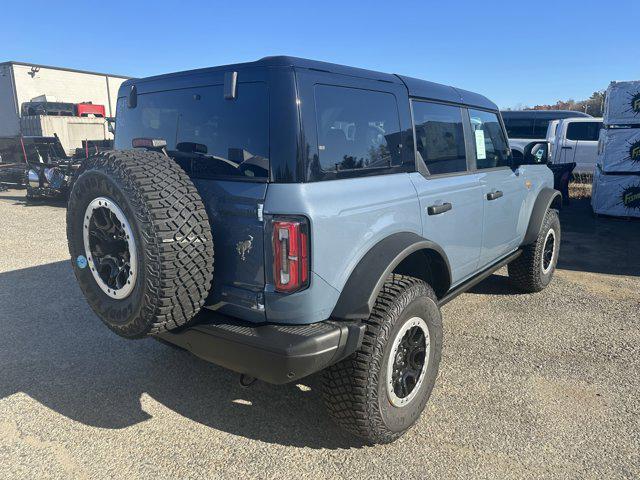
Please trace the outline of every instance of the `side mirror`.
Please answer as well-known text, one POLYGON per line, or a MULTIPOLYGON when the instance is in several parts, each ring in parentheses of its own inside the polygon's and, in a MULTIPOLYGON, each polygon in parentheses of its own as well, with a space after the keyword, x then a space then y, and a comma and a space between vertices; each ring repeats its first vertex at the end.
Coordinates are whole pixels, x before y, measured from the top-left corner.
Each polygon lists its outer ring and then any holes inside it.
POLYGON ((548 142, 531 142, 524 147, 522 156, 519 158, 514 157, 515 166, 524 165, 536 165, 547 164, 549 160, 549 146, 548 142))

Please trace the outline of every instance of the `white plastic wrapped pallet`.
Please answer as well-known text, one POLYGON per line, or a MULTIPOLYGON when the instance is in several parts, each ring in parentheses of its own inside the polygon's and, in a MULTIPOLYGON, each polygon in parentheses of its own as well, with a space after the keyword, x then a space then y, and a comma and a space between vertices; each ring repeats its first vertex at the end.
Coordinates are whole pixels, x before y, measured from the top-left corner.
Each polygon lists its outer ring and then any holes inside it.
POLYGON ((604 108, 603 120, 605 125, 640 125, 640 81, 627 81, 623 82, 612 82, 607 89, 604 108))
POLYGON ((601 130, 598 146, 598 156, 597 163, 605 173, 626 172, 637 172, 640 176, 640 128, 610 128, 601 130))
POLYGON ((626 217, 640 217, 640 175, 626 175, 604 174, 597 167, 594 177, 591 204, 594 212, 597 214, 626 217))

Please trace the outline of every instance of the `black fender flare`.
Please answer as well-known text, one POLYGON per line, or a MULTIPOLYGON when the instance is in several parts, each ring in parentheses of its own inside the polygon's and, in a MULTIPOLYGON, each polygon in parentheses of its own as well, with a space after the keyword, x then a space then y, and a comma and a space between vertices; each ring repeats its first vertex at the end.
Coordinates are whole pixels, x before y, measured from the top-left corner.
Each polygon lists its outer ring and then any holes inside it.
POLYGON ((410 255, 421 250, 430 250, 435 252, 443 259, 446 266, 449 285, 445 286, 447 291, 451 281, 451 269, 445 252, 439 245, 412 232, 401 232, 390 235, 373 246, 362 258, 351 273, 332 312, 332 318, 351 319, 359 319, 366 318, 370 315, 378 295, 383 286, 386 279, 402 261, 410 255))
POLYGON ((539 193, 534 204, 531 214, 526 232, 521 245, 528 245, 534 243, 536 240, 544 219, 546 213, 549 208, 554 208, 561 209, 562 205, 562 196, 560 192, 551 188, 543 188, 539 193))

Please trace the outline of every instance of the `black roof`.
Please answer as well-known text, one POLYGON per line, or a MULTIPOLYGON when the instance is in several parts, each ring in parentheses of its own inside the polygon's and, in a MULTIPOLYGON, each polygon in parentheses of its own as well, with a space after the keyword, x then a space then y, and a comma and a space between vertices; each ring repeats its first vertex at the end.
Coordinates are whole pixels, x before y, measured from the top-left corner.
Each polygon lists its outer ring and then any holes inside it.
POLYGON ((218 71, 238 70, 255 67, 289 67, 316 70, 398 84, 404 84, 408 90, 409 95, 433 100, 458 103, 494 110, 498 109, 496 105, 485 97, 479 94, 448 86, 404 76, 347 66, 325 62, 289 56, 268 56, 253 62, 240 63, 167 74, 126 82, 123 87, 133 83, 139 83, 161 79, 218 71))

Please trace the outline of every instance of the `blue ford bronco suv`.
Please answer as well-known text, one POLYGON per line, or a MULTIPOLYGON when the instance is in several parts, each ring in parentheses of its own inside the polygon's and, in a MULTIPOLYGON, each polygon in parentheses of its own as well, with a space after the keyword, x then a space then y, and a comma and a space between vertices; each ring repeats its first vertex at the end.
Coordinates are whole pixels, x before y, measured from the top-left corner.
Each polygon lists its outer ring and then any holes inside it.
POLYGON ((291 57, 268 57, 258 61, 126 81, 118 92, 115 150, 98 154, 83 163, 77 174, 68 204, 67 235, 74 273, 90 306, 108 327, 125 339, 153 336, 241 374, 244 382, 260 379, 275 384, 290 382, 322 370, 325 404, 337 423, 372 443, 393 442, 417 421, 435 385, 443 343, 440 307, 505 265, 515 288, 534 293, 548 286, 557 262, 561 231, 557 212, 562 202, 546 163, 547 145, 532 143, 515 163, 497 106, 482 95, 418 79, 291 57))

